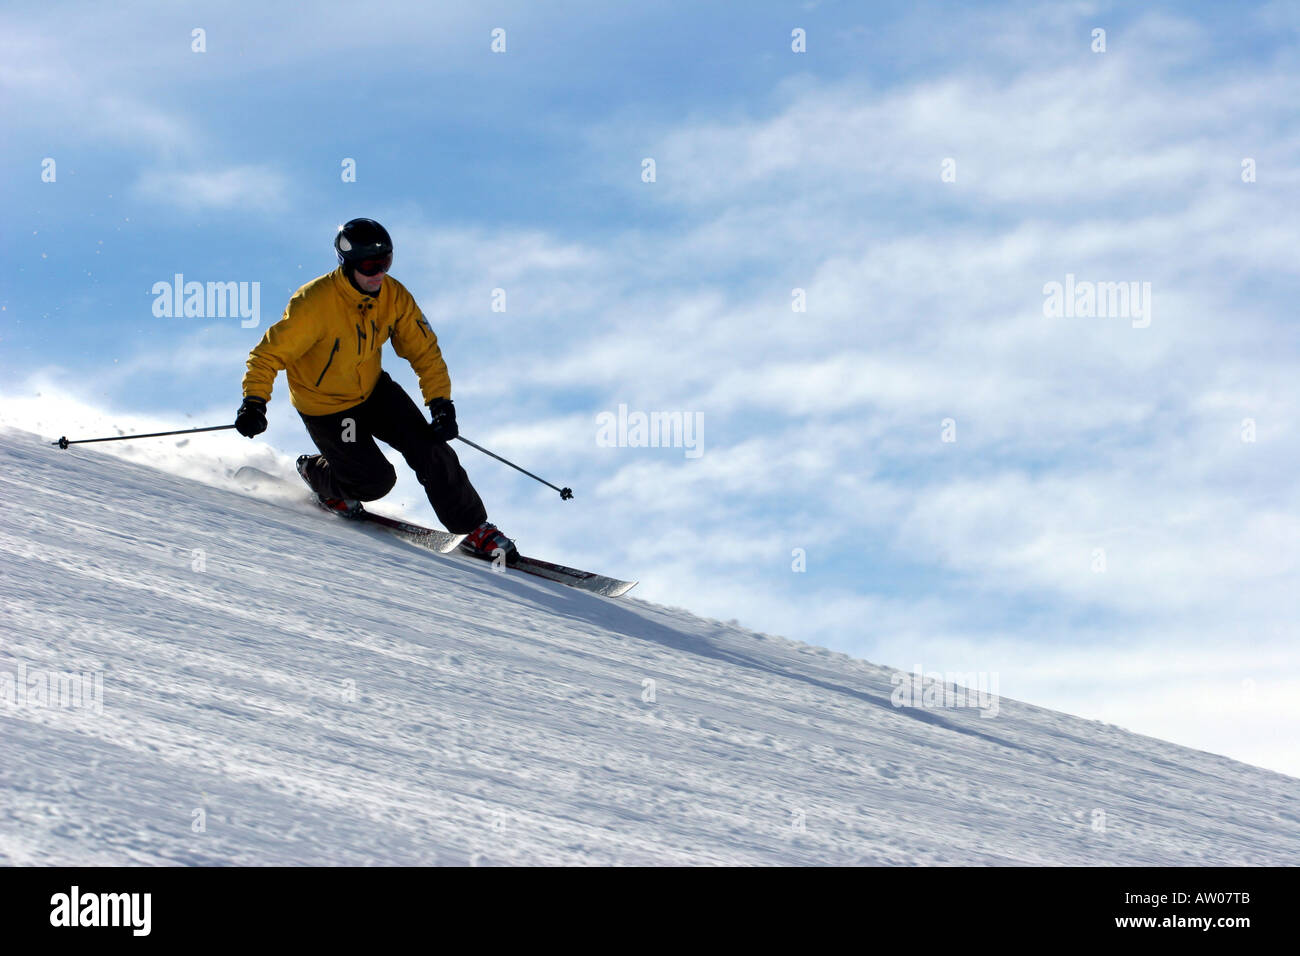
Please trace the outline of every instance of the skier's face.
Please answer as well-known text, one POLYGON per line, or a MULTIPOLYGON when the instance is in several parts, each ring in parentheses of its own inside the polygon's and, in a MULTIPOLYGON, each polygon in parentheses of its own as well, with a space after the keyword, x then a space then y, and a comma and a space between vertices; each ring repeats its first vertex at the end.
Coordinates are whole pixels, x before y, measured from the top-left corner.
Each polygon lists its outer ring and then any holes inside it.
POLYGON ((366 275, 358 270, 354 270, 354 278, 357 285, 364 290, 372 293, 379 290, 386 275, 386 271, 381 271, 373 275, 366 275))

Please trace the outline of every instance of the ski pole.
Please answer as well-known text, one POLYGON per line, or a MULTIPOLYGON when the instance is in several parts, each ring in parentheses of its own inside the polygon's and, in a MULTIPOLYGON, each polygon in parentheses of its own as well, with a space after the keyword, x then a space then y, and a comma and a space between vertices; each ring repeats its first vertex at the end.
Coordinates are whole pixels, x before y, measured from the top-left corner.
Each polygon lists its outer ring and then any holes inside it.
POLYGON ((567 500, 573 498, 573 491, 568 487, 560 488, 496 454, 462 436, 457 436, 459 440, 505 464, 521 472, 539 482, 559 492, 562 500, 567 500))
POLYGON ((214 426, 146 434, 140 435, 127 435, 97 438, 73 440, 63 437, 50 444, 59 446, 62 450, 68 448, 70 444, 158 437, 173 435, 229 429, 234 428, 234 424, 228 425, 214 426))

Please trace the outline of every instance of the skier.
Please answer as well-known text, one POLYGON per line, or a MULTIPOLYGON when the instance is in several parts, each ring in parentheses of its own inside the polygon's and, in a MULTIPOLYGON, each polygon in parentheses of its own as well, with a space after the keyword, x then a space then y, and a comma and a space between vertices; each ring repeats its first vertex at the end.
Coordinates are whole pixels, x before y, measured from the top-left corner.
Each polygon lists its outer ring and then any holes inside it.
POLYGON ((459 435, 449 377, 436 337, 408 290, 388 274, 393 256, 392 240, 383 226, 370 218, 357 218, 340 227, 333 241, 340 267, 302 286, 291 298, 282 318, 269 328, 249 356, 235 428, 249 439, 267 429, 266 408, 277 372, 285 369, 291 398, 320 454, 299 456, 296 467, 321 506, 347 517, 357 517, 364 502, 384 497, 396 483, 396 473, 375 442, 376 437, 401 453, 418 478, 446 530, 468 535, 460 548, 479 557, 490 558, 500 549, 509 565, 519 558, 515 545, 488 520, 484 505, 448 442, 459 435), (381 346, 390 339, 397 354, 411 363, 432 420, 429 424, 407 393, 381 369, 381 346))

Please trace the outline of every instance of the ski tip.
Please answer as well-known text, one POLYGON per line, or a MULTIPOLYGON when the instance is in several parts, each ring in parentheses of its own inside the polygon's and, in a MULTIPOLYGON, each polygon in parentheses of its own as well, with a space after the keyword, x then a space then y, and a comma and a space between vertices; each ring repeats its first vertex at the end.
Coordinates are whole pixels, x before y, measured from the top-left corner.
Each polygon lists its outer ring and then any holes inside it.
POLYGON ((454 534, 447 533, 447 537, 437 548, 438 553, 444 554, 448 554, 458 549, 459 544, 468 536, 463 534, 454 534))
POLYGON ((287 479, 285 479, 258 468, 245 465, 237 469, 232 476, 235 480, 243 482, 262 482, 287 483, 287 479))

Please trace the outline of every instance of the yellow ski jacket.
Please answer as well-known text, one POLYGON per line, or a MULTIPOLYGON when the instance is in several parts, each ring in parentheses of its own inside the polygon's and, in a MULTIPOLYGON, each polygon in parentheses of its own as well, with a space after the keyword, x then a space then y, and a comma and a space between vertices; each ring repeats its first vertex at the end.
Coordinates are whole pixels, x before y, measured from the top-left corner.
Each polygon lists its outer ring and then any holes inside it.
POLYGON ((437 397, 450 398, 450 378, 435 335, 408 290, 391 276, 386 277, 377 296, 367 296, 356 289, 339 268, 304 285, 292 296, 282 318, 268 329, 249 355, 242 393, 269 401, 277 372, 285 369, 292 405, 306 415, 324 415, 354 407, 369 397, 381 373, 381 346, 391 338, 395 352, 409 362, 417 374, 425 403, 437 397))

